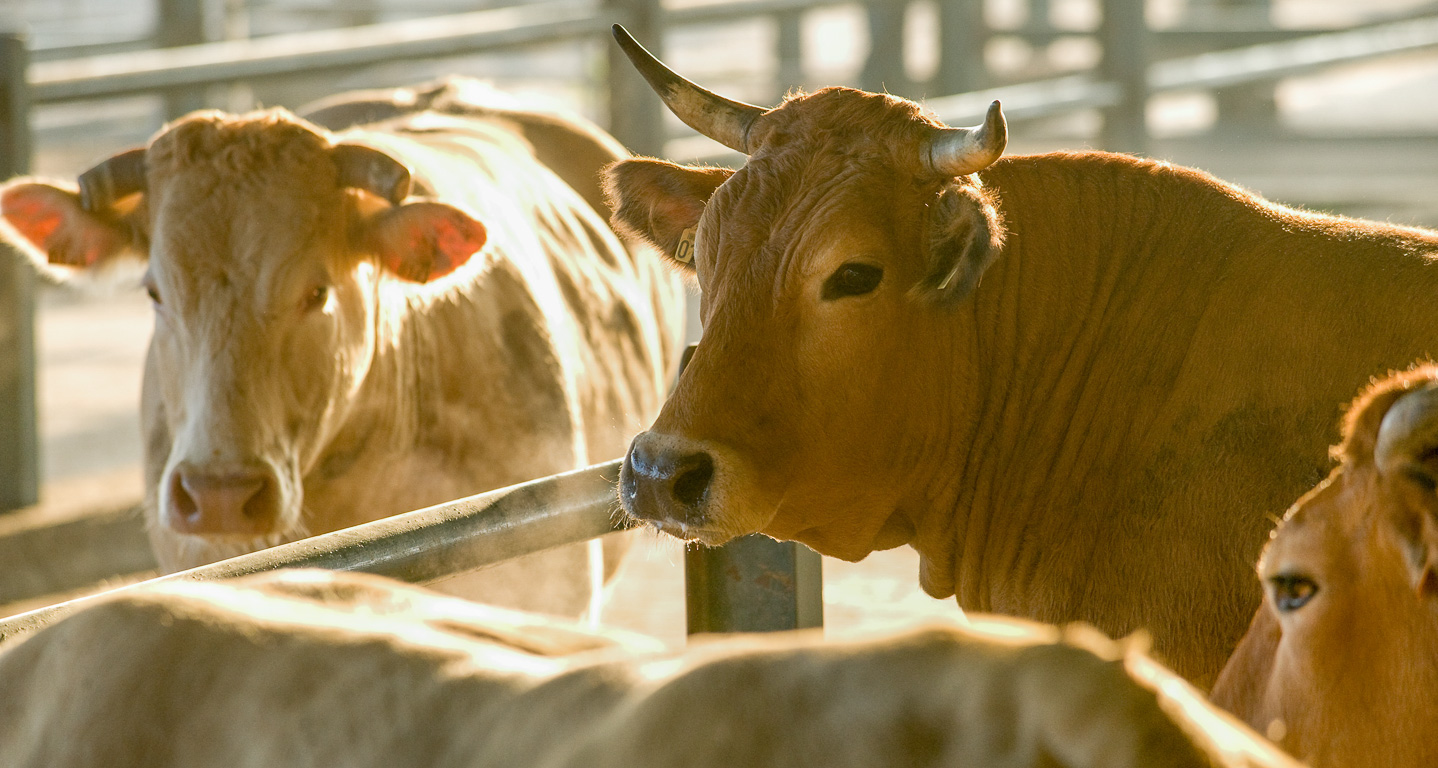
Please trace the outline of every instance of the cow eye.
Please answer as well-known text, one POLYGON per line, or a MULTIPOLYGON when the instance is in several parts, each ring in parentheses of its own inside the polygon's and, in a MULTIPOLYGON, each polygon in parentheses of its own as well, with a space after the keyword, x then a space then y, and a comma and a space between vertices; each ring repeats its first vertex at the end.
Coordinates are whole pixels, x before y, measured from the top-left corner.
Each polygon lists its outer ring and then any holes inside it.
POLYGON ((309 312, 315 311, 321 308, 326 304, 329 294, 329 287, 324 285, 319 285, 314 288, 306 297, 302 305, 303 310, 309 312))
POLYGON ((823 287, 822 298, 828 300, 870 293, 878 286, 883 276, 883 269, 874 265, 852 262, 841 266, 827 279, 823 287))
POLYGON ((1281 574, 1269 578, 1273 603, 1280 612, 1287 613, 1297 610, 1307 604, 1318 591, 1318 587, 1315 582, 1305 576, 1294 574, 1281 574))
POLYGON ((162 303, 160 294, 156 286, 148 278, 142 283, 149 297, 156 306, 161 305, 162 303))

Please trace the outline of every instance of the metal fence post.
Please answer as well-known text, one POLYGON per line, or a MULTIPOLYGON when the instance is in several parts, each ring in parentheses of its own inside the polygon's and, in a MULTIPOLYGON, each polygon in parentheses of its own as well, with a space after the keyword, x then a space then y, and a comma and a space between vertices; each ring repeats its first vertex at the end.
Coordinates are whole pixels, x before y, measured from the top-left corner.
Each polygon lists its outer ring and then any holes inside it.
POLYGON ((1099 32, 1102 49, 1101 71, 1104 78, 1119 85, 1124 95, 1118 104, 1105 110, 1100 143, 1104 149, 1141 154, 1147 152, 1147 135, 1145 114, 1148 94, 1147 79, 1148 55, 1144 0, 1104 0, 1102 21, 1099 32))
POLYGON ((983 0, 946 0, 939 5, 939 33, 940 37, 939 64, 932 83, 930 95, 952 95, 980 89, 986 86, 985 48, 988 36, 983 0))
MULTIPOLYGON (((158 26, 155 36, 156 45, 162 48, 192 45, 206 42, 205 25, 205 0, 157 0, 158 26)), ((189 87, 163 90, 166 120, 172 120, 207 105, 204 87, 189 87)))
POLYGON ((869 0, 868 11, 870 49, 860 76, 860 87, 870 92, 884 92, 900 95, 909 95, 909 82, 904 63, 904 20, 909 0, 869 0))
MULTIPOLYGON (((0 255, 0 511, 32 505, 38 501, 39 475, 35 393, 34 298, 35 277, 32 268, 6 247, 0 255)), ((26 81, 28 58, 25 36, 19 32, 0 33, 0 112, 0 179, 28 172, 30 154, 29 139, 29 102, 26 81)))
POLYGON ((790 90, 804 88, 804 80, 802 30, 802 11, 785 11, 775 14, 775 21, 777 29, 776 52, 777 64, 776 83, 778 92, 772 102, 778 104, 790 90))
MULTIPOLYGON (((1218 113, 1215 127, 1219 131, 1243 135, 1275 133, 1278 129, 1279 121, 1274 82, 1266 81, 1222 88, 1214 93, 1218 113)), ((1273 28, 1270 0, 1208 0, 1214 10, 1223 9, 1231 13, 1235 11, 1243 13, 1243 20, 1252 20, 1256 28, 1273 28)))
MULTIPOLYGON (((776 540, 754 533, 718 547, 691 546, 685 552, 687 634, 777 631, 823 626, 822 556, 797 542, 776 540)), ((681 375, 695 349, 691 343, 681 361, 681 375)))
MULTIPOLYGON (((613 41, 606 39, 605 49, 608 63, 609 132, 633 153, 646 155, 662 155, 665 139, 665 112, 662 103, 613 41)), ((662 10, 659 0, 605 0, 605 5, 636 39, 657 56, 663 58, 663 39, 662 10)))

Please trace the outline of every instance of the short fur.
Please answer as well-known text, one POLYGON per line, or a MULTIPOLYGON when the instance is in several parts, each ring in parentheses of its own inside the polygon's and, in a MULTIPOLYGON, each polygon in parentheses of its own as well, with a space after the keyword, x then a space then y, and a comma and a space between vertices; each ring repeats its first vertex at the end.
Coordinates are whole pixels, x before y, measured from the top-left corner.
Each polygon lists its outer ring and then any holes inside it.
POLYGON ((1408 459, 1397 472, 1384 472, 1373 455, 1385 416, 1396 403, 1420 389, 1438 385, 1438 368, 1426 366, 1384 379, 1365 390, 1344 416, 1343 441, 1335 454, 1340 463, 1323 483, 1302 497, 1285 516, 1259 562, 1258 573, 1266 588, 1264 601, 1215 686, 1213 699, 1317 768, 1420 768, 1438 763, 1438 713, 1432 692, 1438 689, 1438 594, 1429 557, 1438 543, 1438 502, 1432 477, 1412 474, 1412 468, 1431 465, 1438 435, 1427 431, 1403 447, 1408 459), (1304 578, 1315 590, 1303 605, 1281 610, 1277 598, 1283 579, 1304 578))
POLYGON ((1082 631, 979 619, 971 626, 936 626, 863 641, 827 643, 811 632, 710 640, 679 653, 658 653, 631 637, 450 600, 374 577, 320 572, 280 572, 224 583, 173 583, 111 598, 0 651, 0 736, 6 765, 18 768, 230 768, 234 766, 384 766, 388 768, 821 768, 1054 768, 1297 768, 1268 745, 1205 704, 1195 692, 1135 650, 1082 631))
POLYGON ((1438 234, 1287 209, 1198 171, 1116 154, 1077 152, 1003 158, 968 178, 931 178, 919 157, 935 121, 910 102, 846 89, 827 89, 789 100, 757 119, 748 163, 728 177, 639 158, 610 170, 618 224, 639 232, 697 226, 695 268, 703 293, 704 339, 656 424, 630 447, 650 462, 639 471, 630 461, 621 480, 629 513, 671 532, 712 544, 756 530, 847 559, 907 543, 921 554, 920 583, 933 597, 955 596, 966 610, 995 611, 1051 622, 1089 620, 1111 635, 1149 629, 1157 655, 1198 685, 1211 685, 1261 599, 1250 570, 1279 510, 1323 475, 1337 409, 1369 378, 1431 356, 1438 343, 1438 234), (883 279, 871 293, 825 301, 823 281, 851 260, 883 267, 883 279), (672 457, 702 455, 712 459, 712 473, 680 502, 658 468, 672 457), (934 265, 963 265, 942 294, 934 265))
MULTIPOLYGON (((385 120, 332 132, 278 109, 244 115, 198 112, 161 130, 145 152, 147 189, 96 211, 81 210, 73 186, 19 178, 0 190, 13 236, 39 258, 93 268, 129 248, 149 256, 148 284, 157 300, 157 327, 147 359, 143 402, 150 537, 163 568, 175 570, 618 457, 628 438, 656 413, 677 364, 682 326, 682 284, 647 246, 618 238, 600 217, 599 172, 624 151, 596 128, 571 117, 520 110, 476 83, 458 79, 416 90, 352 96, 370 107, 388 98, 385 120), (414 195, 394 205, 368 190, 340 184, 340 158, 366 154, 332 150, 344 144, 369 146, 410 169, 414 195)), ((590 606, 588 546, 578 545, 480 575, 466 592, 489 600, 572 614, 590 606)), ((317 112, 322 117, 344 117, 344 98, 317 112)))

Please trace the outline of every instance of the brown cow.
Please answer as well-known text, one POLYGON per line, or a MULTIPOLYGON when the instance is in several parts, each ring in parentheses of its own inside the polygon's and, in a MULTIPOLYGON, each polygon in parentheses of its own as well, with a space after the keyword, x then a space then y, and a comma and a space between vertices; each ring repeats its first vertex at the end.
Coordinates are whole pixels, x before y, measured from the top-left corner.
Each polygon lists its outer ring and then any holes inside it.
POLYGON ((1377 383, 1356 401, 1345 420, 1343 442, 1335 453, 1341 465, 1292 507, 1270 541, 1257 568, 1266 593, 1264 603, 1214 688, 1213 699, 1318 768, 1420 768, 1438 764, 1438 594, 1438 368, 1426 367, 1377 383))
MULTIPOLYGON (((114 157, 81 176, 79 187, 20 178, 0 190, 10 237, 50 264, 93 269, 129 252, 148 260, 145 284, 154 300, 157 320, 147 359, 143 403, 150 538, 163 569, 176 570, 621 456, 629 439, 655 415, 676 365, 682 328, 682 285, 647 245, 620 242, 599 212, 601 167, 626 155, 619 145, 590 124, 561 115, 520 110, 476 82, 458 79, 423 88, 349 97, 364 104, 392 103, 385 120, 334 133, 278 109, 237 116, 214 112, 195 113, 166 127, 144 148, 114 157)), ((570 614, 590 604, 589 548, 583 544, 537 557, 550 564, 507 566, 516 576, 493 575, 468 595, 570 614)), ((346 99, 318 111, 321 118, 342 118, 346 99)))
POLYGON ((116 594, 0 651, 0 763, 18 768, 202 768, 240 766, 366 766, 444 768, 888 768, 1002 766, 1014 768, 1297 768, 1292 763, 1140 653, 1085 632, 1004 622, 922 629, 865 641, 826 644, 811 632, 719 640, 677 654, 656 653, 639 640, 440 597, 372 576, 302 571, 256 576, 228 583, 175 583, 116 594))
POLYGON ((626 47, 674 111, 702 132, 749 155, 742 169, 689 168, 649 159, 625 160, 609 172, 616 222, 674 254, 692 241, 705 335, 654 426, 633 441, 621 479, 621 500, 628 513, 673 534, 711 544, 757 530, 848 560, 907 543, 919 551, 921 586, 934 597, 954 595, 965 609, 1013 614, 1053 623, 1088 620, 1112 636, 1148 627, 1158 656, 1200 686, 1212 683, 1260 602, 1250 571, 1277 512, 1323 476, 1334 413, 1368 378, 1427 356, 1438 343, 1438 234, 1286 209, 1194 170, 1109 153, 1067 153, 1000 159, 1006 127, 996 104, 981 128, 947 128, 907 100, 837 87, 792 97, 771 111, 730 102, 680 79, 629 41, 626 47))

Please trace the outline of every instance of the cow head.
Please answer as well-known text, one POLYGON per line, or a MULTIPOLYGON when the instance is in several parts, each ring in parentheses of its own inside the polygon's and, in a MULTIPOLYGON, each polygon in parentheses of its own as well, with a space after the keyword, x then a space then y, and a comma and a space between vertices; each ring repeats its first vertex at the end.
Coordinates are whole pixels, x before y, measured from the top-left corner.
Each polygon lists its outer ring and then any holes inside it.
MULTIPOLYGON (((394 294, 386 275, 422 284, 462 266, 484 242, 486 230, 466 213, 438 202, 407 198, 412 183, 406 166, 378 148, 346 143, 277 109, 241 117, 199 112, 166 128, 146 148, 119 154, 83 174, 77 188, 22 178, 0 189, 0 208, 12 239, 50 266, 81 271, 94 269, 127 252, 148 260, 144 284, 155 305, 155 326, 147 364, 145 405, 149 474, 156 483, 152 536, 173 540, 196 536, 229 540, 231 554, 304 534, 302 480, 341 425, 367 377, 377 345, 385 344, 384 305, 405 299, 394 294)), ((163 561, 177 547, 157 546, 163 561)), ((195 562, 161 562, 170 569, 195 562)))
POLYGON ((934 389, 963 386, 918 350, 955 341, 955 320, 1002 244, 1003 232, 996 209, 974 174, 998 158, 1007 140, 1004 120, 996 102, 982 126, 949 129, 904 99, 836 87, 793 97, 771 111, 730 101, 679 78, 616 28, 621 45, 670 108, 690 126, 749 157, 741 170, 684 167, 647 158, 623 161, 610 168, 608 182, 616 227, 649 240, 698 278, 704 339, 652 429, 634 439, 622 470, 619 495, 628 514, 676 535, 713 544, 754 530, 804 542, 825 553, 852 559, 909 541, 915 530, 902 511, 915 492, 913 470, 946 418, 914 409, 913 401, 944 402, 934 389))
POLYGON ((1213 699, 1315 766, 1420 766, 1438 762, 1438 720, 1428 698, 1438 686, 1438 490, 1438 369, 1428 367, 1379 383, 1357 400, 1346 418, 1343 443, 1335 452, 1340 462, 1327 479, 1295 503, 1275 532, 1257 567, 1265 590, 1265 601, 1214 687, 1213 699))

